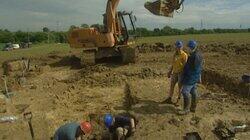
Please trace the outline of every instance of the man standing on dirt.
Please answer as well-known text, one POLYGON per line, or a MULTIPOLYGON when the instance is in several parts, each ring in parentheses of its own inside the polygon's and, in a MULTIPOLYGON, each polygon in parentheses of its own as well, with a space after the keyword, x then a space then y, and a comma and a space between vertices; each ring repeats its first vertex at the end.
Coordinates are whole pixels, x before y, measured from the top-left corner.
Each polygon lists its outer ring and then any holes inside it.
POLYGON ((177 82, 178 82, 178 89, 179 87, 178 94, 178 101, 179 99, 181 94, 180 91, 182 86, 180 82, 181 81, 181 77, 183 70, 185 64, 186 64, 188 56, 183 50, 183 45, 182 41, 176 41, 175 46, 176 51, 175 52, 173 58, 172 66, 171 67, 168 73, 168 78, 171 78, 171 82, 170 86, 169 97, 164 101, 161 103, 173 104, 172 99, 174 93, 174 89, 177 82))
POLYGON ((81 140, 81 137, 86 134, 90 134, 92 130, 92 127, 90 123, 88 122, 76 123, 78 122, 71 122, 73 123, 69 123, 64 125, 57 129, 57 131, 56 131, 54 136, 54 140, 81 140))
POLYGON ((203 60, 202 56, 198 50, 196 41, 192 40, 188 42, 188 47, 190 52, 190 56, 189 56, 186 64, 183 71, 183 76, 181 81, 182 87, 181 93, 182 93, 184 100, 184 109, 178 113, 180 114, 178 115, 185 115, 189 113, 190 111, 194 113, 195 113, 197 104, 197 83, 201 83, 201 76, 203 60), (192 97, 191 100, 191 107, 190 104, 190 93, 192 97))

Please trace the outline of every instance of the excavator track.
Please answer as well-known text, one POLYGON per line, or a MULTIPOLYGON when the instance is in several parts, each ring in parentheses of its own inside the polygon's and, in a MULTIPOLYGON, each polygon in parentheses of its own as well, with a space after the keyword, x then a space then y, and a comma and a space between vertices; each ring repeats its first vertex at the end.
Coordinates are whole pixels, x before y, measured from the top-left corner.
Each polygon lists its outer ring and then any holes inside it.
POLYGON ((121 47, 120 50, 122 59, 122 63, 125 64, 132 63, 136 63, 138 55, 138 52, 136 48, 128 46, 123 46, 125 47, 121 47))
POLYGON ((95 63, 95 55, 96 51, 94 50, 85 50, 82 52, 81 59, 81 65, 83 66, 90 65, 94 65, 95 63))

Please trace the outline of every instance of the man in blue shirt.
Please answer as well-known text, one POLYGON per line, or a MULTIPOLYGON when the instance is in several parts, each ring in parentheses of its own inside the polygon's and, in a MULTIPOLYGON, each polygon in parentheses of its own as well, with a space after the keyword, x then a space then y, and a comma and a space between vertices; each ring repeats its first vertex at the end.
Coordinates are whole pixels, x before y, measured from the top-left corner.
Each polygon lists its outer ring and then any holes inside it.
POLYGON ((110 134, 110 138, 114 140, 124 140, 128 137, 132 135, 135 131, 135 119, 133 117, 123 116, 116 116, 114 117, 110 114, 106 114, 104 117, 104 122, 105 126, 109 129, 110 134))
POLYGON ((180 114, 178 115, 185 115, 189 113, 191 110, 191 112, 195 112, 197 104, 197 83, 200 83, 201 81, 201 76, 203 60, 202 56, 198 50, 196 41, 192 40, 188 42, 188 47, 190 51, 190 55, 188 58, 187 62, 184 67, 183 74, 181 81, 181 83, 183 86, 181 92, 183 96, 184 100, 184 109, 178 113, 180 114), (191 107, 190 104, 190 93, 191 95, 191 107))
POLYGON ((76 123, 78 122, 71 122, 73 123, 69 123, 64 125, 57 129, 57 131, 56 131, 54 136, 54 140, 76 140, 81 139, 81 136, 87 134, 91 133, 92 129, 92 127, 90 123, 88 122, 76 123))

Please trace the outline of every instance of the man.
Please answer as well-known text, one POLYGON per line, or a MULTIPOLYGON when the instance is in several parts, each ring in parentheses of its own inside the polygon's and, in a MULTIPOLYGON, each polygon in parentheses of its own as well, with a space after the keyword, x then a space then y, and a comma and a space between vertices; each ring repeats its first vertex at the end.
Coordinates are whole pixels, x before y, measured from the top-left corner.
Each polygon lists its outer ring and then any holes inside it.
POLYGON ((177 82, 178 82, 178 89, 179 87, 178 94, 179 94, 178 101, 181 95, 180 90, 182 86, 180 82, 181 80, 183 70, 184 66, 186 63, 188 56, 183 50, 183 43, 181 41, 177 41, 175 44, 175 48, 176 50, 174 54, 173 59, 172 65, 168 73, 168 78, 171 78, 170 89, 169 93, 169 97, 164 101, 161 103, 173 104, 172 99, 174 93, 174 89, 177 82))
POLYGON ((109 130, 110 134, 110 138, 114 140, 124 140, 128 137, 132 135, 135 131, 135 119, 131 117, 122 116, 118 116, 114 117, 110 114, 106 114, 104 117, 104 121, 105 125, 109 130))
POLYGON ((80 123, 73 122, 71 123, 69 123, 62 126, 56 131, 54 136, 54 140, 80 140, 82 136, 86 134, 90 134, 92 130, 92 126, 91 125, 89 122, 83 122, 79 124, 80 123))
POLYGON ((196 41, 192 40, 190 42, 189 40, 188 47, 190 52, 190 56, 189 56, 186 64, 184 68, 182 80, 181 79, 182 88, 181 92, 183 96, 184 100, 184 109, 178 113, 181 115, 185 115, 189 113, 190 111, 194 113, 196 111, 197 101, 197 83, 200 83, 201 81, 201 76, 203 59, 199 51, 198 50, 196 41), (191 108, 190 105, 190 93, 192 97, 191 100, 191 108))

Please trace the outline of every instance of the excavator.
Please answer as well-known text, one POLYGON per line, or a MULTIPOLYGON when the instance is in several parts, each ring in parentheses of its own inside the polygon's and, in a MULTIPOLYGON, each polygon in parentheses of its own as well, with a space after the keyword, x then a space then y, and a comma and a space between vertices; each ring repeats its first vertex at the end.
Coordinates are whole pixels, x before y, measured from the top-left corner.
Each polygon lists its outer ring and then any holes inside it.
MULTIPOLYGON (((136 19, 132 12, 121 11, 117 11, 118 4, 120 3, 120 0, 107 0, 106 13, 103 15, 104 19, 103 18, 104 29, 92 28, 77 28, 70 31, 68 37, 68 41, 71 48, 78 48, 80 52, 80 56, 78 56, 81 60, 81 65, 85 66, 86 65, 94 65, 98 59, 108 58, 113 57, 117 57, 121 58, 122 63, 126 64, 131 63, 135 63, 137 58, 137 50, 135 47, 136 33, 136 29, 135 25, 136 19), (128 26, 132 27, 132 29, 128 29, 128 26)), ((178 10, 182 4, 183 4, 184 0, 158 0, 154 2, 146 2, 144 6, 145 8, 155 15, 168 17, 172 17, 175 10, 178 10)))

